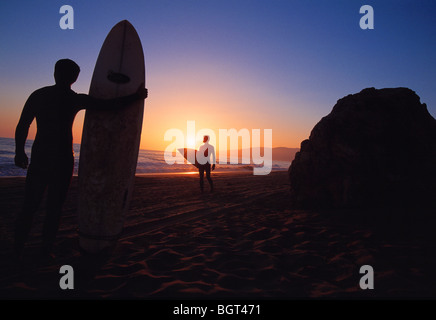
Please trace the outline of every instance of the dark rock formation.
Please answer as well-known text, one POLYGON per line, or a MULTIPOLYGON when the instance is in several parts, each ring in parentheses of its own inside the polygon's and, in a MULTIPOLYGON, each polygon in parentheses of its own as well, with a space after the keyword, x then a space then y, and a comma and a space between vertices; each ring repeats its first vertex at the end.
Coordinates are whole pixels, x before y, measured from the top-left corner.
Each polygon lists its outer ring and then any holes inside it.
POLYGON ((380 89, 368 88, 357 94, 347 96, 339 100, 330 114, 323 118, 313 129, 308 140, 301 142, 301 151, 297 153, 289 169, 289 173, 292 197, 295 205, 326 208, 367 208, 391 206, 415 206, 419 207, 433 205, 436 198, 436 120, 428 113, 426 104, 421 104, 419 96, 412 90, 405 88, 380 89))

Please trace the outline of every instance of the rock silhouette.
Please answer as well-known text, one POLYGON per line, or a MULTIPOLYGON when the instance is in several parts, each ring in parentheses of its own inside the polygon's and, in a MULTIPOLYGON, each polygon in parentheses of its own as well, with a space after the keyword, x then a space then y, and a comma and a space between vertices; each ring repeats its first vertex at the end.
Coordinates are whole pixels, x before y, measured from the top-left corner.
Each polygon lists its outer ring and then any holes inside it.
POLYGON ((426 207, 433 206, 436 193, 436 120, 429 114, 426 104, 421 104, 419 96, 413 91, 407 88, 393 88, 381 89, 367 88, 356 94, 346 96, 338 101, 331 112, 317 123, 311 133, 309 138, 301 143, 301 150, 297 154, 289 169, 292 199, 295 206, 326 208, 350 208, 397 207, 426 207))

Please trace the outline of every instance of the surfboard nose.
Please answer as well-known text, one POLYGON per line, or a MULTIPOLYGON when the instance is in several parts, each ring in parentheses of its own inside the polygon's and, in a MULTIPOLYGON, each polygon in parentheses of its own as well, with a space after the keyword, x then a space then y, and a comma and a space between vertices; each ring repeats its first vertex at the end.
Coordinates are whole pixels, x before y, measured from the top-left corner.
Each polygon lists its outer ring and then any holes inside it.
POLYGON ((124 20, 123 20, 117 23, 116 25, 124 24, 125 26, 129 26, 133 27, 133 25, 126 19, 124 20))

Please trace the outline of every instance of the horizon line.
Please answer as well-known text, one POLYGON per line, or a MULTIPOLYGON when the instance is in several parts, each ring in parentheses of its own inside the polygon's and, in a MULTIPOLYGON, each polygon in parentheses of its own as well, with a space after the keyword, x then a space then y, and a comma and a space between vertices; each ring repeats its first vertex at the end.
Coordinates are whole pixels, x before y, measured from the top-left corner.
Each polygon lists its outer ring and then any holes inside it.
MULTIPOLYGON (((280 146, 276 147, 271 147, 270 149, 284 148, 289 149, 300 149, 300 147, 289 147, 280 146)), ((149 149, 145 149, 140 147, 139 150, 156 151, 165 152, 165 150, 149 149)), ((0 138, 9 139, 14 139, 14 137, 0 137, 0 138)), ((26 143, 29 141, 34 141, 34 139, 26 139, 26 143)), ((73 142, 73 144, 80 145, 81 145, 81 143, 73 142)), ((256 147, 254 148, 260 148, 265 149, 265 147, 256 147)), ((239 148, 238 151, 243 150, 244 150, 243 148, 239 148)), ((228 149, 228 151, 231 151, 236 149, 228 149)), ((244 148, 247 149, 253 149, 253 147, 249 147, 251 148, 244 148)), ((191 149, 193 149, 194 148, 190 148, 186 147, 186 148, 191 149)), ((266 147, 266 148, 270 148, 268 147, 266 147)))

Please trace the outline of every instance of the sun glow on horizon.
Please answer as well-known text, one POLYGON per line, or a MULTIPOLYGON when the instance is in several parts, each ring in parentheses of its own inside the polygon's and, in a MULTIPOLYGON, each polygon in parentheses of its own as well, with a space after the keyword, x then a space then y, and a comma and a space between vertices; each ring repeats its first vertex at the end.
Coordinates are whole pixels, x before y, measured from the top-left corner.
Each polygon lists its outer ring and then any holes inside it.
POLYGON ((187 140, 187 147, 190 148, 196 148, 196 142, 195 137, 191 136, 188 135, 187 140))

